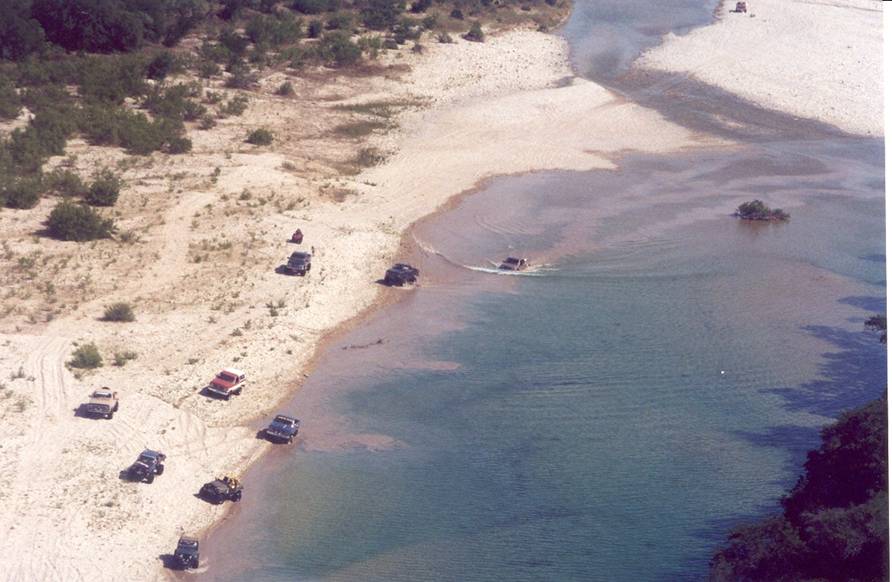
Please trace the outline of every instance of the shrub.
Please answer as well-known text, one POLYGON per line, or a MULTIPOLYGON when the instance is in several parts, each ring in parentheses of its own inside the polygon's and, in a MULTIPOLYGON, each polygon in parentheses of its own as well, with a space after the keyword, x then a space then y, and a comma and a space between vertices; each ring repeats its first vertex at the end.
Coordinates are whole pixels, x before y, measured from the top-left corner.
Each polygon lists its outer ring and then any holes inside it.
POLYGON ((86 241, 110 237, 114 230, 114 222, 110 219, 105 219, 94 209, 84 205, 75 203, 69 200, 64 200, 56 206, 50 214, 47 223, 48 231, 50 235, 61 240, 72 241, 86 241))
POLYGON ((389 28, 396 24, 398 18, 403 11, 405 6, 403 0, 368 0, 367 4, 361 11, 363 22, 368 28, 381 30, 389 28))
POLYGON ((325 63, 334 67, 341 67, 353 65, 361 59, 362 52, 359 46, 350 39, 350 35, 342 31, 335 31, 324 36, 320 42, 319 51, 320 56, 325 63))
POLYGON ((454 42, 451 36, 446 32, 442 32, 438 34, 437 39, 439 43, 452 43, 454 42))
POLYGON ((232 115, 239 116, 244 113, 247 108, 249 100, 245 95, 238 95, 230 100, 220 108, 220 113, 224 116, 232 115))
POLYGON ((411 5, 411 12, 416 14, 425 12, 432 4, 432 0, 415 0, 411 5))
POLYGON ((285 81, 276 89, 276 94, 280 96, 293 96, 295 93, 292 83, 289 81, 285 81))
POLYGON ((192 150, 192 144, 191 140, 185 137, 173 137, 168 140, 166 149, 167 153, 175 155, 187 153, 192 150))
POLYGON ((336 2, 329 0, 295 0, 292 5, 293 9, 301 13, 309 15, 314 15, 331 11, 336 9, 336 2))
POLYGON ((274 16, 258 15, 252 18, 246 26, 245 31, 249 39, 256 44, 275 47, 285 44, 295 42, 301 38, 301 22, 288 12, 280 12, 274 16))
POLYGON ((257 76, 251 72, 250 68, 246 65, 240 63, 232 66, 230 69, 231 76, 226 81, 225 85, 231 88, 248 89, 252 87, 257 83, 257 76))
POLYGON ((94 369, 102 366, 102 358, 95 343, 92 342, 78 347, 72 354, 72 358, 68 363, 69 367, 84 369, 94 369))
POLYGON ((205 130, 211 129, 216 126, 216 122, 212 116, 208 115, 204 115, 199 121, 199 128, 205 130))
POLYGON ((483 31, 479 22, 475 21, 471 26, 470 30, 463 36, 466 40, 474 42, 483 42, 485 37, 483 31))
POLYGON ((459 20, 463 20, 464 19, 464 15, 462 11, 458 8, 456 7, 451 11, 450 16, 451 18, 459 20))
POLYGON ((326 21, 326 29, 331 30, 340 30, 349 31, 353 28, 354 22, 353 15, 347 12, 338 12, 326 21))
POLYGON ((250 132, 245 142, 255 145, 270 145, 273 141, 273 134, 267 129, 260 128, 250 132))
POLYGON ((124 351, 122 352, 115 352, 113 361, 113 365, 120 367, 124 366, 129 361, 136 359, 138 356, 136 352, 130 351, 124 351))
POLYGON ((40 200, 41 188, 39 180, 35 178, 20 178, 7 185, 3 190, 3 197, 8 208, 21 209, 29 209, 35 207, 40 200))
POLYGON ((87 203, 93 206, 112 206, 117 202, 122 184, 121 179, 109 170, 104 170, 97 175, 94 181, 90 186, 85 199, 87 203))
POLYGON ((115 322, 131 322, 135 320, 135 318, 132 307, 129 303, 119 302, 106 306, 102 319, 102 321, 115 322))
POLYGON ((183 67, 179 60, 171 53, 167 51, 160 53, 151 60, 147 66, 146 71, 147 78, 161 81, 169 75, 182 71, 183 67))
POLYGON ((21 99, 15 88, 15 86, 12 81, 4 77, 0 77, 0 119, 15 119, 18 115, 21 109, 21 99))
POLYGON ((210 78, 219 74, 221 69, 217 63, 211 60, 201 60, 198 64, 197 69, 198 75, 203 78, 210 78))
POLYGON ((318 38, 322 32, 324 28, 322 21, 318 20, 314 20, 309 22, 307 29, 307 38, 318 38))
POLYGON ((44 177, 44 185, 46 190, 65 197, 82 197, 86 195, 88 190, 87 187, 78 175, 70 170, 57 169, 44 177))

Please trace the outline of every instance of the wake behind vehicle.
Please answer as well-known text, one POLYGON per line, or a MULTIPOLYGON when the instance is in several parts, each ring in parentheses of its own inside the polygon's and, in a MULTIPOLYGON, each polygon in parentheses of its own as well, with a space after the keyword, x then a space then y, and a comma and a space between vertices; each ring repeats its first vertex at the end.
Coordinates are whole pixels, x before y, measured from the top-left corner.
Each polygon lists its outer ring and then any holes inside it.
POLYGON ((179 540, 173 555, 173 560, 175 567, 182 569, 197 568, 199 564, 199 543, 197 539, 185 536, 182 536, 179 540))
POLYGON ((199 493, 200 497, 211 503, 219 505, 226 501, 237 502, 241 500, 243 488, 238 479, 226 476, 207 483, 202 487, 199 493))
POLYGON ((146 449, 141 453, 137 459, 125 472, 127 478, 136 481, 144 481, 147 483, 152 483, 156 475, 161 475, 164 471, 164 462, 166 459, 166 455, 157 451, 146 449))
POLYGON ((225 368, 219 372, 211 382, 204 388, 204 392, 208 395, 217 397, 229 400, 232 395, 240 395, 246 383, 246 374, 241 370, 234 368, 225 368))
POLYGON ((406 264, 398 263, 386 271, 384 283, 389 286, 403 286, 407 284, 415 284, 420 273, 418 269, 406 264))
POLYGON ((268 440, 276 442, 283 442, 292 443, 299 431, 300 421, 296 418, 284 415, 277 415, 270 423, 268 427, 264 430, 264 434, 268 440))
POLYGON ((508 257, 500 264, 499 268, 500 270, 515 271, 521 271, 527 268, 528 264, 528 260, 525 258, 508 257))
POLYGON ((277 272, 289 275, 294 275, 305 276, 311 269, 311 265, 312 257, 311 253, 302 251, 294 251, 285 264, 278 267, 277 272))
POLYGON ((109 419, 113 419, 114 413, 118 411, 119 405, 117 393, 106 387, 103 387, 93 392, 90 396, 88 402, 81 405, 81 411, 84 415, 93 416, 100 416, 109 419))

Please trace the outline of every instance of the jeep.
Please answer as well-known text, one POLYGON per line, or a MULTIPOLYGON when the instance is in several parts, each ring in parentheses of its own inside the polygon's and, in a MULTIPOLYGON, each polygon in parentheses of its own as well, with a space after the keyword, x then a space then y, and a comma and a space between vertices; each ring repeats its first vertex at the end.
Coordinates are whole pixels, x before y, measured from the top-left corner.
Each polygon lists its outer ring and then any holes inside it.
POLYGON ((182 536, 179 540, 173 555, 176 567, 184 569, 191 568, 197 568, 199 564, 199 543, 197 539, 185 536, 182 536))
POLYGON ((264 430, 264 435, 270 440, 276 442, 283 442, 292 443, 299 431, 300 423, 298 419, 284 415, 277 415, 270 423, 268 427, 264 430))
POLYGON ((229 400, 232 395, 240 395, 244 386, 246 385, 246 376, 244 372, 238 369, 232 368, 225 368, 215 376, 215 377, 205 388, 205 392, 209 395, 218 397, 229 400))
POLYGON ((147 449, 140 454, 138 458, 126 471, 127 477, 132 480, 139 481, 144 481, 147 483, 152 483, 156 475, 161 475, 164 471, 164 462, 166 459, 166 454, 147 449))
POLYGON ((288 259, 286 264, 280 266, 277 271, 283 274, 305 276, 311 269, 311 264, 312 256, 310 253, 301 251, 294 251, 288 259))
POLYGON ((398 263, 386 271, 384 283, 389 286, 402 286, 406 284, 415 284, 419 275, 419 270, 407 264, 398 263))
POLYGON ((216 479, 203 485, 199 493, 200 497, 214 504, 220 505, 225 501, 237 502, 241 500, 243 487, 238 479, 226 476, 216 479))
POLYGON ((519 271, 524 270, 528 266, 528 262, 526 258, 507 257, 501 264, 499 267, 500 270, 519 271))
POLYGON ((117 393, 106 387, 94 391, 90 396, 88 402, 81 405, 81 410, 85 415, 94 416, 100 416, 109 419, 113 418, 114 413, 118 411, 119 405, 117 393))

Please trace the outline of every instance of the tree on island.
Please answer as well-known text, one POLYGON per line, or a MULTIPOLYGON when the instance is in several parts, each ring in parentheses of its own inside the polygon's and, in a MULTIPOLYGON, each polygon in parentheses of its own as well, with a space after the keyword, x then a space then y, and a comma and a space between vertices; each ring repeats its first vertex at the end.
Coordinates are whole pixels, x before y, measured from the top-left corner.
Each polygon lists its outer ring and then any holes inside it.
POLYGON ((790 218, 789 214, 780 209, 771 209, 760 200, 757 199, 750 202, 747 202, 740 205, 734 215, 739 218, 745 220, 778 221, 786 221, 790 218))

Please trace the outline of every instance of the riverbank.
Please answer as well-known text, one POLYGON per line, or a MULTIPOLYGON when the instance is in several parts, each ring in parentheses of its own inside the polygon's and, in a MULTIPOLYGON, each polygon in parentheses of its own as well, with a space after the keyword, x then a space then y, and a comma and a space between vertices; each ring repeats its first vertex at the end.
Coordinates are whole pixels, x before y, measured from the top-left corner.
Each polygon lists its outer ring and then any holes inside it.
MULTIPOLYGON (((129 167, 132 187, 119 203, 124 228, 140 228, 137 265, 125 270, 111 242, 93 256, 71 244, 30 239, 46 213, 48 201, 7 221, 6 237, 33 255, 66 248, 68 268, 85 269, 83 295, 72 313, 61 312, 41 326, 4 334, 0 375, 4 376, 2 472, 3 507, 0 522, 5 539, 0 560, 11 580, 73 580, 150 579, 164 576, 159 556, 171 551, 180 533, 198 534, 225 515, 225 507, 210 506, 194 497, 203 482, 223 473, 239 474, 269 447, 255 438, 256 425, 298 386, 322 337, 363 310, 402 291, 384 291, 373 283, 397 256, 401 234, 414 222, 491 176, 551 169, 612 168, 612 158, 626 151, 666 152, 717 144, 663 120, 658 114, 623 101, 591 82, 572 78, 563 41, 543 33, 516 30, 479 43, 429 44, 421 55, 406 50, 383 58, 394 73, 380 78, 337 80, 296 104, 272 94, 283 78, 278 73, 260 81, 265 93, 239 118, 210 133, 193 132, 194 149, 184 166, 162 157, 129 167), (357 174, 324 175, 319 163, 336 156, 307 137, 287 137, 333 111, 384 100, 403 111, 395 119, 401 127, 373 138, 387 161, 357 174), (313 272, 305 280, 279 276, 272 271, 291 251, 285 240, 298 225, 315 251, 313 272), (250 381, 243 394, 229 402, 207 400, 197 390, 227 364, 245 369, 250 381), (167 453, 167 471, 151 485, 122 482, 117 475, 146 446, 167 453), (72 413, 93 388, 110 385, 121 394, 121 410, 111 422, 78 418, 72 413), (137 359, 75 375, 65 366, 75 345, 94 342, 103 354, 133 352, 137 359), (273 127, 280 144, 267 150, 231 145, 253 124, 273 127), (111 324, 98 320, 104 305, 122 299, 136 305, 137 323, 111 324), (129 219, 128 211, 155 207, 151 216, 129 219)), ((80 156, 77 163, 106 163, 116 155, 75 142, 66 154, 80 156)))
POLYGON ((726 1, 719 7, 715 23, 681 36, 668 34, 661 45, 645 53, 635 63, 635 67, 684 74, 742 97, 763 107, 831 124, 851 134, 879 137, 883 136, 882 19, 882 3, 871 0, 834 0, 826 2, 771 0, 754 0, 747 3, 748 13, 730 13, 736 2, 726 1))

